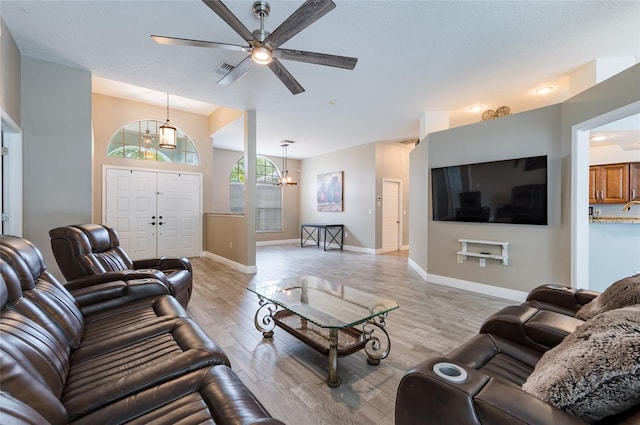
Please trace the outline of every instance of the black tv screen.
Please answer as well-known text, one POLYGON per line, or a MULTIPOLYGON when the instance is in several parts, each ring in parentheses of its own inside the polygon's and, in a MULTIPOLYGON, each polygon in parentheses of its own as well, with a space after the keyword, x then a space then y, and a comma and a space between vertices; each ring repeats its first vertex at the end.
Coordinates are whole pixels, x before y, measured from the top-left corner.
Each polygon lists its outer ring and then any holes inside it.
POLYGON ((547 155, 521 158, 435 168, 431 168, 432 200, 433 221, 449 221, 547 225, 547 155))

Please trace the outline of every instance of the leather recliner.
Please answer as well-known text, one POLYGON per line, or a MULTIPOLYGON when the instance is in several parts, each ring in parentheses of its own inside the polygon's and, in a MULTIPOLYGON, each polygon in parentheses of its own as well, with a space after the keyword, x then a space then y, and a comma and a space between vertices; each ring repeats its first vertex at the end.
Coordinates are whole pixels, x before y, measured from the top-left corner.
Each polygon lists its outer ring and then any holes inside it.
POLYGON ((0 378, 0 424, 134 424, 154 423, 161 424, 194 423, 284 425, 280 421, 273 419, 233 371, 223 350, 187 313, 162 282, 152 279, 96 283, 105 276, 97 276, 92 285, 69 283, 85 293, 83 297, 75 297, 48 272, 40 251, 27 240, 13 236, 0 235, 0 378))
POLYGON ((151 278, 160 280, 168 286, 170 292, 185 308, 190 300, 192 289, 192 269, 190 261, 186 258, 166 257, 137 260, 132 260, 122 248, 116 230, 110 227, 98 224, 80 224, 60 227, 50 230, 51 244, 52 250, 61 271, 67 280, 72 280, 91 275, 109 273, 114 281, 122 278, 119 276, 134 274, 135 278, 151 278))

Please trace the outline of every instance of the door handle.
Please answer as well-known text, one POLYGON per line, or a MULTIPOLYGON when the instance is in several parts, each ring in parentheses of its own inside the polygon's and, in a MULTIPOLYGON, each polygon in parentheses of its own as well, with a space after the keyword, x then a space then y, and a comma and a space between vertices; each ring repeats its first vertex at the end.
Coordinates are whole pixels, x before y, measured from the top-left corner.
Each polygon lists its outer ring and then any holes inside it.
POLYGON ((148 224, 154 225, 157 223, 154 222, 152 222, 148 224))
POLYGON ((163 222, 159 222, 158 225, 163 225, 163 222))

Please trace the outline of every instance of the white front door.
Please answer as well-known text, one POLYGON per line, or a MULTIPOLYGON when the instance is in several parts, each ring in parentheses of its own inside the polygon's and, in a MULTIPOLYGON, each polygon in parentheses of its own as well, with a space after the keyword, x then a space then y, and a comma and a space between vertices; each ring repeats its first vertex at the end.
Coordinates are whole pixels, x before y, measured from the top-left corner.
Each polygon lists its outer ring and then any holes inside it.
POLYGON ((400 230, 400 203, 401 195, 400 191, 401 181, 383 180, 382 201, 382 252, 398 251, 401 247, 400 230))
POLYGON ((116 229, 120 238, 121 245, 133 260, 163 256, 198 256, 201 249, 201 179, 200 175, 123 169, 107 168, 105 179, 105 224, 116 229))
POLYGON ((190 257, 199 255, 200 250, 199 243, 201 231, 200 185, 200 175, 180 174, 158 173, 158 256, 185 256, 190 257))
POLYGON ((116 169, 107 169, 106 176, 106 225, 114 228, 118 233, 120 245, 133 260, 156 257, 157 233, 156 194, 157 188, 156 173, 144 171, 116 169))

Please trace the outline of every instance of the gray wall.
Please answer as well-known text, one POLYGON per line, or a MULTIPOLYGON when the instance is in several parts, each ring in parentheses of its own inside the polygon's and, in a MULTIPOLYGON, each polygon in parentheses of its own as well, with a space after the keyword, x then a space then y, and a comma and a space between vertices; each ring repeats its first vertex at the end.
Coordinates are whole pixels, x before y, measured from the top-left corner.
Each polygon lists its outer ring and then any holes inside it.
MULTIPOLYGON (((376 143, 376 200, 378 195, 382 197, 382 182, 384 178, 402 181, 402 208, 403 214, 401 215, 402 227, 402 233, 401 238, 403 247, 409 244, 409 225, 410 215, 409 204, 410 174, 409 157, 412 147, 396 143, 376 143)), ((382 248, 382 208, 376 204, 377 209, 376 220, 376 240, 375 244, 376 248, 382 248)))
POLYGON ((92 147, 91 114, 91 72, 23 56, 21 65, 22 71, 21 91, 22 95, 21 110, 23 136, 24 196, 24 237, 30 240, 43 252, 47 266, 54 274, 58 269, 50 249, 49 230, 59 225, 91 222, 91 169, 92 147))
MULTIPOLYGON (((556 105, 520 114, 431 134, 428 141, 428 167, 435 167, 541 155, 548 155, 548 205, 549 217, 548 226, 486 223, 433 222, 430 205, 423 219, 428 219, 428 251, 427 270, 430 274, 524 291, 545 282, 553 281, 558 274, 561 265, 554 261, 560 254, 556 242, 560 226, 560 193, 559 186, 561 174, 559 134, 560 130, 560 107, 556 105), (473 239, 509 242, 510 265, 506 266, 495 260, 487 260, 485 268, 480 268, 477 259, 471 258, 461 264, 457 263, 456 253, 462 247, 457 239, 473 239)), ((430 192, 430 186, 419 185, 421 190, 430 192)))
MULTIPOLYGON (((283 188, 283 232, 266 232, 256 233, 256 241, 274 241, 295 239, 299 238, 299 223, 298 218, 299 196, 299 189, 302 184, 299 173, 300 161, 288 158, 288 166, 291 176, 299 185, 283 188)), ((221 149, 213 149, 213 181, 217 183, 213 185, 213 194, 212 210, 206 212, 221 213, 228 213, 230 209, 229 202, 230 196, 228 183, 231 171, 236 162, 244 156, 244 152, 221 149)), ((280 169, 282 165, 282 158, 270 156, 265 156, 280 169)))
POLYGON ((428 223, 430 222, 429 199, 429 192, 428 188, 430 184, 429 180, 428 149, 428 135, 414 148, 410 155, 410 206, 409 208, 412 219, 407 227, 410 233, 409 246, 410 261, 426 272, 428 268, 427 260, 429 251, 428 248, 428 223))
POLYGON ((571 284, 571 223, 572 217, 571 190, 572 128, 578 124, 640 100, 640 64, 635 66, 587 90, 561 104, 522 113, 507 117, 430 134, 411 154, 411 193, 412 207, 410 260, 430 274, 527 292, 535 286, 544 283, 571 284), (549 226, 432 222, 428 198, 424 199, 429 168, 468 162, 476 162, 544 154, 550 157, 548 180, 549 188, 549 226), (457 265, 455 252, 460 248, 457 238, 485 239, 510 242, 511 265, 507 266, 488 260, 486 268, 478 268, 478 261, 473 259, 457 265), (425 214, 419 215, 422 205, 426 206, 425 214), (418 238, 426 238, 425 244, 418 238))
POLYGON ((0 108, 6 114, 19 126, 21 121, 20 110, 20 72, 21 66, 20 53, 14 40, 4 22, 0 17, 1 34, 0 41, 0 74, 1 78, 0 85, 0 108))
POLYGON ((348 234, 344 241, 345 245, 373 250, 376 246, 376 217, 380 209, 376 204, 376 145, 372 143, 307 159, 301 160, 301 181, 306 182, 301 186, 300 197, 300 223, 327 224, 345 224, 345 230, 348 234), (339 171, 343 171, 343 212, 318 212, 316 195, 317 189, 317 175, 339 171))

